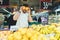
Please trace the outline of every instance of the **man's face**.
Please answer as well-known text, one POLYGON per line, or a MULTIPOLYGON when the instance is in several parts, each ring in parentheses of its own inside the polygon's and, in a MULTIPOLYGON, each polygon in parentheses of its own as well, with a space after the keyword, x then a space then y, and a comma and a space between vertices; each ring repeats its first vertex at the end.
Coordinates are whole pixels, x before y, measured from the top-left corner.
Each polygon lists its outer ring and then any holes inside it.
POLYGON ((21 9, 23 13, 26 13, 26 9, 25 11, 26 7, 24 6, 22 6, 21 9))
POLYGON ((23 10, 23 13, 26 13, 26 10, 23 10))
POLYGON ((20 9, 21 9, 23 13, 27 13, 25 12, 29 11, 29 7, 22 6, 20 9))

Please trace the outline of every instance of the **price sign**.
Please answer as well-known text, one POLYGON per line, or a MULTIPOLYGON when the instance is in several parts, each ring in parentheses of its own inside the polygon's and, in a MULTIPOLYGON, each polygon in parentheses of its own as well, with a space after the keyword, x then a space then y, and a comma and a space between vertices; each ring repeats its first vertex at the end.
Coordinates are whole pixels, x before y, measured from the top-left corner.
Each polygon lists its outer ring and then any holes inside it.
POLYGON ((18 29, 17 26, 11 26, 10 31, 16 31, 18 29))
POLYGON ((48 24, 48 18, 43 16, 41 18, 41 22, 43 25, 48 24))

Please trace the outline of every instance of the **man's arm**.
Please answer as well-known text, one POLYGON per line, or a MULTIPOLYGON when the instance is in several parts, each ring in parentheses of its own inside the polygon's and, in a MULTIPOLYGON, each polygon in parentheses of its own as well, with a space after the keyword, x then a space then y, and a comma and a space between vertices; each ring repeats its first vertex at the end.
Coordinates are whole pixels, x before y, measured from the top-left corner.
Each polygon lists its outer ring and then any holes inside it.
POLYGON ((29 13, 28 20, 30 22, 34 21, 33 20, 30 13, 31 13, 30 9, 28 12, 29 13))
POLYGON ((13 15, 13 20, 17 20, 19 16, 19 13, 15 13, 14 17, 13 15))
POLYGON ((33 20, 31 16, 32 15, 29 15, 28 20, 30 22, 34 21, 33 20))

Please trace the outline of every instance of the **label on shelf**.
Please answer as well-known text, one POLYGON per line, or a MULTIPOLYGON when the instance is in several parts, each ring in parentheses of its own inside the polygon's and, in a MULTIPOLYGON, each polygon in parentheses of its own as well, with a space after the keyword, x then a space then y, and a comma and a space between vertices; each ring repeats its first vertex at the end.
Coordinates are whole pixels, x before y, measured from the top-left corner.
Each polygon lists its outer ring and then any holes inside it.
POLYGON ((17 26, 11 26, 10 31, 14 31, 18 29, 17 26))

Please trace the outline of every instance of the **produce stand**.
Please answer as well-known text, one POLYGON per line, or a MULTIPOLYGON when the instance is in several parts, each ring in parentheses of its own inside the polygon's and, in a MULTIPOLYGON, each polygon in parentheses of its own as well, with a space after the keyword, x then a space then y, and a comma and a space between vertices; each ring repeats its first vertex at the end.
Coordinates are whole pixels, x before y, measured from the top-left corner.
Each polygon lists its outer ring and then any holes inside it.
POLYGON ((58 20, 58 11, 60 11, 60 9, 56 9, 55 11, 56 15, 56 23, 58 20))
MULTIPOLYGON (((38 22, 39 17, 43 16, 46 17, 47 17, 47 20, 49 16, 48 14, 44 12, 45 13, 41 13, 34 15, 32 15, 32 17, 36 16, 37 20, 38 21, 29 22, 29 28, 20 28, 16 31, 12 31, 8 29, 4 29, 0 30, 0 40, 60 40, 60 23, 57 23, 54 21, 56 19, 53 20, 55 23, 51 22, 50 25, 42 25, 42 24, 38 22)), ((56 16, 52 16, 54 17, 51 19, 56 18, 56 16)), ((50 17, 51 17, 51 16, 50 15, 50 17)), ((58 18, 59 17, 57 17, 57 18, 58 18)), ((57 21, 58 20, 56 20, 56 21, 57 21)), ((48 22, 49 22, 50 21, 48 21, 48 22)), ((23 23, 23 25, 24 25, 24 24, 23 23)))
POLYGON ((33 25, 35 23, 33 22, 33 24, 31 25, 31 27, 28 28, 21 28, 14 32, 13 32, 7 29, 4 30, 0 30, 0 40, 13 40, 14 38, 15 40, 18 39, 18 40, 22 40, 22 39, 27 40, 28 39, 28 40, 32 40, 33 39, 33 40, 36 39, 37 40, 37 36, 39 38, 39 40, 42 40, 42 39, 45 40, 46 39, 46 40, 53 40, 54 39, 55 40, 55 39, 57 40, 60 39, 59 37, 60 37, 60 27, 59 27, 60 23, 57 24, 57 23, 53 23, 49 25, 45 25, 44 26, 40 24, 36 25, 37 23, 35 25, 33 25), (59 37, 56 36, 59 36, 59 37), (59 24, 59 25, 58 24, 59 24), (56 26, 55 25, 56 25, 56 26), (33 38, 32 37, 33 37, 33 38), (26 39, 25 39, 26 38, 26 39), (32 39, 31 38, 32 38, 32 39))

